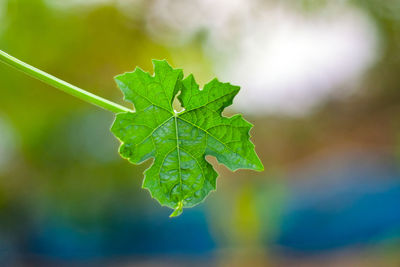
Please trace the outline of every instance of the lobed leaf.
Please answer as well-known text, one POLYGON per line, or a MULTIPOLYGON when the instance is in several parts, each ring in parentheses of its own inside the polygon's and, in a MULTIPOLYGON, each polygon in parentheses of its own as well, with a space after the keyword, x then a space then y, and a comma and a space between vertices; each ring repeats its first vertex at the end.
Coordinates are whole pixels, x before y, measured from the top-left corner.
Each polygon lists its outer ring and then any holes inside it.
POLYGON ((157 199, 160 203, 175 210, 170 216, 176 216, 182 213, 183 208, 191 207, 202 201, 211 191, 216 189, 216 179, 218 175, 210 163, 206 161, 205 156, 210 155, 232 170, 243 169, 263 170, 263 166, 256 153, 249 134, 252 125, 239 114, 229 118, 222 116, 222 111, 231 104, 240 88, 227 83, 222 83, 215 79, 207 83, 201 91, 192 74, 184 79, 182 70, 173 68, 165 61, 153 60, 154 70, 153 76, 138 68, 131 72, 120 75, 115 78, 118 85, 123 92, 126 100, 134 104, 136 112, 118 113, 110 131, 121 141, 120 155, 135 164, 139 164, 149 159, 154 158, 153 164, 145 172, 143 187, 149 190, 153 198, 157 199), (173 100, 180 91, 178 99, 185 110, 179 113, 173 110, 173 100))

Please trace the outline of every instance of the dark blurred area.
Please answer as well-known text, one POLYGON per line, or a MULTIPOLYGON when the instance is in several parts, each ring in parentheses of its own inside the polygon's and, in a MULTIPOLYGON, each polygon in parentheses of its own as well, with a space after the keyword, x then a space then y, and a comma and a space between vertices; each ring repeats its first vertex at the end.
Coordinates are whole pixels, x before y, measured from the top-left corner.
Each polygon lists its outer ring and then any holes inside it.
POLYGON ((233 173, 211 160, 219 172, 218 187, 203 203, 173 219, 169 219, 170 210, 159 205, 141 185, 144 171, 151 162, 136 167, 118 156, 118 142, 109 131, 114 115, 83 102, 22 74, 0 63, 0 266, 74 266, 78 265, 117 266, 400 266, 400 1, 396 0, 251 0, 4 0, 0 0, 0 49, 26 62, 82 88, 128 107, 113 79, 115 75, 132 70, 137 66, 152 72, 151 59, 166 59, 175 67, 183 68, 186 76, 192 72, 202 86, 213 77, 242 86, 241 92, 226 114, 241 113, 254 124, 252 139, 265 167, 265 172, 239 171, 233 173))

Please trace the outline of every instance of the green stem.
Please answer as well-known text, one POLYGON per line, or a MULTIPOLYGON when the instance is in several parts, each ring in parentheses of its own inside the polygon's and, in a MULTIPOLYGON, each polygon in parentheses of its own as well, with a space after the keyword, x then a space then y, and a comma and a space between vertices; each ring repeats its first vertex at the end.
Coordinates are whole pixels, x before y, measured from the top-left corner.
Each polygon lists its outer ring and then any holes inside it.
POLYGON ((12 66, 26 74, 27 74, 41 81, 57 88, 84 101, 98 106, 115 113, 128 112, 132 112, 132 110, 103 98, 93 94, 75 86, 55 77, 32 66, 23 62, 0 50, 0 60, 12 66))

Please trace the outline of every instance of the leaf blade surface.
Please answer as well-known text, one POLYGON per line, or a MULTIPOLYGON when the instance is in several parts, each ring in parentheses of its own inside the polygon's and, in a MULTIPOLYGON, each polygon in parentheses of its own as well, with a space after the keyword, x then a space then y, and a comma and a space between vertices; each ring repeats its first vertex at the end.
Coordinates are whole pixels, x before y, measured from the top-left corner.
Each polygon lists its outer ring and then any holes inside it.
POLYGON ((184 80, 182 70, 170 67, 167 62, 154 60, 154 75, 152 76, 138 68, 133 72, 123 74, 116 77, 117 84, 123 92, 126 100, 134 104, 135 112, 121 113, 117 115, 111 130, 117 138, 121 141, 120 154, 134 164, 138 164, 154 157, 153 164, 145 172, 143 187, 149 190, 153 198, 157 199, 161 204, 176 210, 170 216, 176 216, 182 213, 183 208, 191 207, 201 202, 211 191, 216 189, 216 179, 218 175, 210 163, 205 158, 206 154, 216 157, 219 162, 227 166, 231 170, 243 169, 263 170, 263 166, 257 155, 251 142, 249 132, 252 126, 239 115, 229 118, 222 116, 222 111, 231 104, 240 88, 226 83, 222 83, 215 79, 209 82, 201 91, 191 74, 184 80), (179 114, 173 110, 173 101, 180 90, 178 98, 185 110, 179 114))

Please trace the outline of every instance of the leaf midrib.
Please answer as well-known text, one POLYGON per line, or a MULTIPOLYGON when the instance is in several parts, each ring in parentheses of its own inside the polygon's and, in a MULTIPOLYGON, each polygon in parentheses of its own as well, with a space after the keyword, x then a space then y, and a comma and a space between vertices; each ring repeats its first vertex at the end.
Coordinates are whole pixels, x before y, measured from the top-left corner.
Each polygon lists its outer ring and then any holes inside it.
MULTIPOLYGON (((175 126, 176 136, 176 145, 178 161, 178 168, 180 183, 180 189, 182 195, 182 180, 181 165, 180 154, 179 137, 178 128, 177 115, 174 115, 175 126)), ((183 201, 183 199, 180 200, 183 201)))

